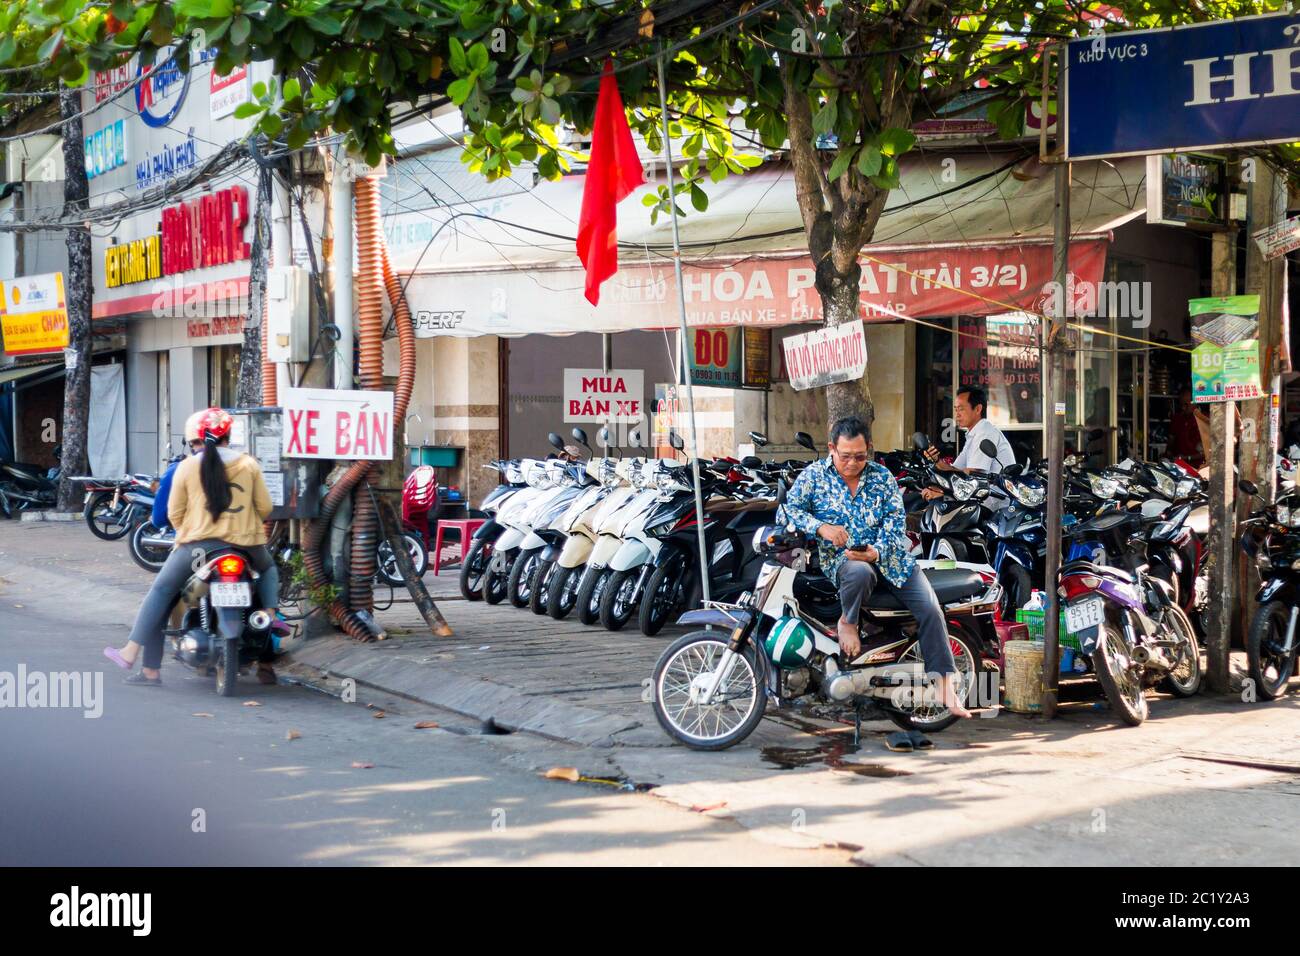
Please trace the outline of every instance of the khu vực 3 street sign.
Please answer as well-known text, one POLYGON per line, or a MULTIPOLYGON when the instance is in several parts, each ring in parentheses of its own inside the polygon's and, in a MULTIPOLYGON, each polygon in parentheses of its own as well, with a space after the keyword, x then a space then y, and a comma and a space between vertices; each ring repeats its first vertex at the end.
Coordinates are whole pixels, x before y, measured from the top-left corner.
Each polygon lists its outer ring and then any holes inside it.
POLYGON ((1073 160, 1300 141, 1300 14, 1294 12, 1152 30, 1104 34, 1068 42, 1063 81, 1066 158, 1073 160))

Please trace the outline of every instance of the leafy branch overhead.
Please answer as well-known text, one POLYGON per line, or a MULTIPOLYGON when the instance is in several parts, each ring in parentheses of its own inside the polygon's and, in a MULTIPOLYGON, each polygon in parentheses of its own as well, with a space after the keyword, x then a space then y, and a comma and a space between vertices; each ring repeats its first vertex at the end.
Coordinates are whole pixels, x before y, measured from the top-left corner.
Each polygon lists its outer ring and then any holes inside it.
POLYGON ((19 0, 0 7, 0 69, 35 64, 47 83, 53 75, 74 86, 139 52, 146 63, 170 54, 186 70, 199 50, 208 50, 218 74, 250 62, 270 62, 283 82, 261 85, 237 115, 256 119, 260 131, 294 149, 329 130, 342 133, 371 162, 395 151, 393 121, 441 106, 459 109, 468 127, 463 158, 474 171, 495 179, 527 166, 546 179, 558 178, 582 155, 582 135, 592 124, 599 71, 612 57, 631 122, 653 151, 661 148, 661 122, 654 57, 664 46, 672 51, 666 68, 671 132, 686 163, 674 197, 662 188, 647 201, 657 217, 676 201, 681 212, 708 208, 708 186, 760 164, 763 153, 789 149, 811 242, 817 217, 830 215, 842 266, 870 236, 887 192, 899 185, 899 159, 916 146, 912 128, 918 120, 979 110, 1008 138, 1020 135, 1024 106, 1041 95, 1043 51, 1054 40, 1102 29, 1129 29, 1252 14, 1280 5, 1260 0, 1126 0, 1107 4, 1088 0, 867 0, 863 2, 774 0, 183 0, 175 2, 19 0))

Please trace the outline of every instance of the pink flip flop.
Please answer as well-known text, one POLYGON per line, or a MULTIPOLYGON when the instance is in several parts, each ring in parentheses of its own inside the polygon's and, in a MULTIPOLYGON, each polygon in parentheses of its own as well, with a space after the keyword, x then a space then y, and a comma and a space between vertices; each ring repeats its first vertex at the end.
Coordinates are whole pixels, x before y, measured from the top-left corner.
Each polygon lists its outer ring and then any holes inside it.
POLYGON ((121 668, 127 670, 133 669, 133 663, 127 661, 115 647, 109 646, 104 648, 103 652, 104 656, 121 668))

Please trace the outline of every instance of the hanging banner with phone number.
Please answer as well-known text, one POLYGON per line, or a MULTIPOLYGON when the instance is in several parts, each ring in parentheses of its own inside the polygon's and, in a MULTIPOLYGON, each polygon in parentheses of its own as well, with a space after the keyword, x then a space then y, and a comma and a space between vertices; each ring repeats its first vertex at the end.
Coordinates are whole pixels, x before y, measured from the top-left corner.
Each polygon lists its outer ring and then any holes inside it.
POLYGON ((1189 301, 1193 340, 1198 343, 1192 353, 1192 389, 1194 403, 1206 403, 1258 399, 1262 397, 1258 343, 1258 315, 1261 298, 1257 295, 1194 299, 1189 301))

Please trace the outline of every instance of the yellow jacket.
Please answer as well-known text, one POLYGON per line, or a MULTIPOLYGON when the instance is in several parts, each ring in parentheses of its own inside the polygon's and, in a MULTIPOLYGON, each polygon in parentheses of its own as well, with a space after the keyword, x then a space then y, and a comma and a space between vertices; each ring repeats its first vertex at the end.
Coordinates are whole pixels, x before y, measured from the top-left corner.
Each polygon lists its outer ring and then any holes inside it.
POLYGON ((273 508, 268 489, 256 459, 246 454, 235 455, 227 450, 224 455, 226 476, 231 485, 232 502, 215 522, 207 508, 200 477, 201 454, 188 458, 179 465, 173 477, 168 504, 168 520, 177 531, 177 544, 206 540, 220 540, 234 545, 253 546, 266 544, 267 538, 262 524, 273 508))

